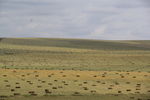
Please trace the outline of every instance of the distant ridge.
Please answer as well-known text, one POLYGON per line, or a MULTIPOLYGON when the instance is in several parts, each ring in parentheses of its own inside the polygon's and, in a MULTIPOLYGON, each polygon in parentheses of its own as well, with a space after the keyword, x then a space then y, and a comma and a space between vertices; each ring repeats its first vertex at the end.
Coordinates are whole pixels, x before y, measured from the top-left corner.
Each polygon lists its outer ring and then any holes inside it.
POLYGON ((74 48, 86 49, 103 50, 150 50, 150 40, 96 40, 80 39, 72 39, 50 38, 0 38, 0 41, 3 43, 16 45, 20 45, 37 46, 42 46, 53 47, 57 47, 74 48))

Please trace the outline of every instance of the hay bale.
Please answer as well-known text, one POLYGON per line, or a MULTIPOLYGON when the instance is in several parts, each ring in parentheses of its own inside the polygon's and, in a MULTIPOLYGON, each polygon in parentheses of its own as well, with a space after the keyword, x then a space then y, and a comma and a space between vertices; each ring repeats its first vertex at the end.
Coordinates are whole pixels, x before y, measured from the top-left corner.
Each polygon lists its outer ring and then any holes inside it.
POLYGON ((130 89, 125 90, 128 92, 132 90, 130 89))
POLYGON ((14 93, 14 96, 18 96, 22 94, 19 93, 14 93))
POLYGON ((57 87, 52 87, 52 89, 57 89, 57 87))
POLYGON ((16 90, 15 89, 11 89, 12 92, 16 90))
POLYGON ((18 89, 22 87, 19 86, 14 87, 18 89))
POLYGON ((6 85, 6 87, 10 87, 12 85, 6 85))
POLYGON ((118 91, 118 93, 122 93, 122 91, 118 91))

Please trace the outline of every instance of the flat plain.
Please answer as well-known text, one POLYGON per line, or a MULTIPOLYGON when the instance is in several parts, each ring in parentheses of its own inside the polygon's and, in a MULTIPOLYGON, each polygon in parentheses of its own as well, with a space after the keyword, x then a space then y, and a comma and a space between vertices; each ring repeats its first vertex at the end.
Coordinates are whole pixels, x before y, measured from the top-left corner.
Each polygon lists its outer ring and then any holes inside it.
POLYGON ((0 41, 0 100, 14 100, 18 99, 27 100, 33 100, 37 99, 41 100, 77 100, 75 99, 84 100, 150 100, 150 40, 132 41, 117 41, 95 40, 73 39, 59 39, 37 38, 1 38, 0 41))

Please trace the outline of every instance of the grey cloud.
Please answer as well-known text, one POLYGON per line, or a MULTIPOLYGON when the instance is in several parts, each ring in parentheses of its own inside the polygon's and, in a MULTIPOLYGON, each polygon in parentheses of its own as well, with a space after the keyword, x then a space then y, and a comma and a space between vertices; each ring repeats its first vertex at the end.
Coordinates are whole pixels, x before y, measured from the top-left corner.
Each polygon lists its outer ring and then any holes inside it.
POLYGON ((150 1, 142 0, 106 0, 0 0, 0 36, 5 37, 51 37, 84 38, 107 39, 150 39, 150 31, 149 26, 150 26, 149 22, 150 22, 149 14, 150 8, 144 4, 150 1))
POLYGON ((116 5, 117 8, 123 8, 127 9, 134 8, 143 8, 144 7, 145 9, 145 5, 143 5, 142 0, 131 0, 133 1, 129 0, 125 0, 121 1, 122 0, 118 1, 118 3, 116 5))
POLYGON ((143 2, 146 6, 150 7, 150 0, 141 0, 141 2, 143 2))

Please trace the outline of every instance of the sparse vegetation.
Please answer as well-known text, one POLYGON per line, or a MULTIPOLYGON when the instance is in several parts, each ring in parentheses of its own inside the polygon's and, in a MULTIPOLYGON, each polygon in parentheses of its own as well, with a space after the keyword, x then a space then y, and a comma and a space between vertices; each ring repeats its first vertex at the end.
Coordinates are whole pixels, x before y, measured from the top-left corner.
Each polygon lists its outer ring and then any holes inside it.
POLYGON ((62 96, 61 100, 66 100, 70 95, 71 100, 83 98, 80 100, 91 100, 90 97, 94 97, 94 100, 98 100, 96 97, 104 98, 104 100, 120 100, 119 97, 122 100, 149 100, 150 90, 150 67, 150 41, 100 41, 92 40, 50 39, 17 39, 5 38, 0 40, 0 100, 7 99, 11 99, 18 98, 23 95, 22 100, 27 99, 24 97, 28 96, 31 98, 38 96, 40 98, 48 98, 54 96, 62 96), (83 96, 79 98, 78 96, 83 96))

